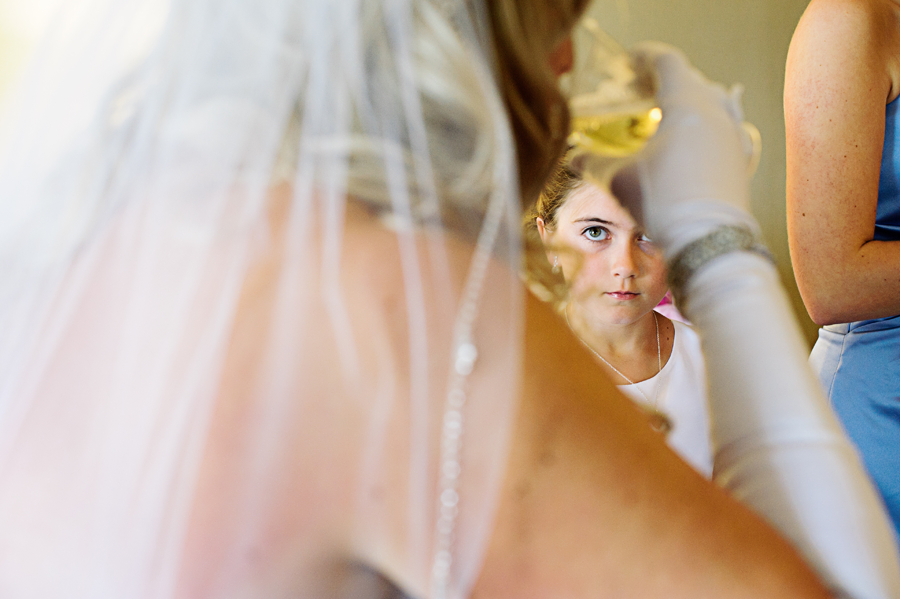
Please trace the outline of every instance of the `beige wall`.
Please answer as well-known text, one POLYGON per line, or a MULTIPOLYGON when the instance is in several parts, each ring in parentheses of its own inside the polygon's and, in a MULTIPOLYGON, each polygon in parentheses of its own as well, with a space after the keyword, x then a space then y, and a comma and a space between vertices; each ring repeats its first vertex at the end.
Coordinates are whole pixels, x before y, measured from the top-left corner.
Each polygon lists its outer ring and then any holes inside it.
POLYGON ((626 46, 645 39, 654 39, 673 44, 683 49, 694 64, 712 78, 727 84, 742 83, 746 88, 744 97, 745 117, 760 129, 763 141, 762 159, 752 187, 752 209, 763 229, 765 240, 777 258, 782 276, 810 345, 814 341, 816 328, 809 319, 797 293, 790 267, 785 221, 785 160, 782 97, 785 58, 792 33, 808 0, 595 0, 589 11, 610 34, 626 46))

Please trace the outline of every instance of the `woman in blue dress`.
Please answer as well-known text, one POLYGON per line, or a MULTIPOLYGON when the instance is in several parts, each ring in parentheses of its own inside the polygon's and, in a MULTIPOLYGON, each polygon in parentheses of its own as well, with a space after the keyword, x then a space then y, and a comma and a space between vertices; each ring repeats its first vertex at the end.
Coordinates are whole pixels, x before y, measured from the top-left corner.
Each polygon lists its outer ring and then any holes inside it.
POLYGON ((900 148, 896 143, 900 126, 897 116, 900 91, 900 4, 892 0, 812 0, 794 34, 788 58, 785 91, 785 110, 787 141, 787 217, 792 261, 800 291, 811 318, 822 327, 810 359, 837 413, 858 448, 894 522, 895 531, 900 531, 900 379, 897 368, 900 352, 900 148))

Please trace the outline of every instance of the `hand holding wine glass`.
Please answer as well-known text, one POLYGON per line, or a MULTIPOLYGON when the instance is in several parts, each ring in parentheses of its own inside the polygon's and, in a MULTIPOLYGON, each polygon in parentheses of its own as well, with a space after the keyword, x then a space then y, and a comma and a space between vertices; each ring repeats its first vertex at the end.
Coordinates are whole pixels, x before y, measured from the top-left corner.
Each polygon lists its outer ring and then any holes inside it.
POLYGON ((749 181, 759 153, 759 137, 755 127, 744 122, 740 101, 741 87, 728 89, 707 79, 691 65, 680 51, 668 45, 654 42, 639 45, 635 51, 656 72, 658 87, 656 97, 663 115, 658 132, 642 152, 634 156, 630 163, 616 171, 611 186, 617 197, 635 214, 640 215, 651 237, 671 257, 692 241, 723 225, 742 226, 758 234, 758 226, 749 212, 749 181))

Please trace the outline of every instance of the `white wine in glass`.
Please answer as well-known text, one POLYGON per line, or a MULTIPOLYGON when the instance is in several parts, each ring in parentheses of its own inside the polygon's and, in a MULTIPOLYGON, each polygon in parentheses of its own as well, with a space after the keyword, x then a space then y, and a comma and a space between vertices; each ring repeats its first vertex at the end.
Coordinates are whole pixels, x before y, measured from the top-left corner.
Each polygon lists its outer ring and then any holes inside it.
POLYGON ((624 157, 635 153, 642 149, 648 140, 655 134, 662 116, 661 110, 655 106, 650 108, 638 106, 629 111, 625 110, 600 114, 596 113, 583 116, 573 115, 571 125, 572 131, 568 139, 570 144, 588 152, 613 157, 624 157))
MULTIPOLYGON (((592 18, 586 17, 581 20, 573 33, 576 60, 572 72, 561 80, 563 91, 568 95, 571 118, 571 130, 568 140, 573 149, 571 156, 576 163, 580 155, 592 155, 591 168, 583 174, 604 185, 621 160, 639 152, 657 131, 663 115, 656 101, 656 82, 652 67, 639 56, 630 55, 592 18)), ((742 134, 748 159, 748 173, 751 177, 758 167, 761 151, 761 140, 758 128, 745 121, 742 125, 742 134)))
POLYGON ((584 18, 574 32, 576 56, 575 69, 562 84, 568 96, 572 120, 569 142, 577 152, 585 152, 614 158, 628 156, 639 151, 657 130, 662 114, 655 101, 655 79, 649 66, 631 56, 591 18, 584 18))

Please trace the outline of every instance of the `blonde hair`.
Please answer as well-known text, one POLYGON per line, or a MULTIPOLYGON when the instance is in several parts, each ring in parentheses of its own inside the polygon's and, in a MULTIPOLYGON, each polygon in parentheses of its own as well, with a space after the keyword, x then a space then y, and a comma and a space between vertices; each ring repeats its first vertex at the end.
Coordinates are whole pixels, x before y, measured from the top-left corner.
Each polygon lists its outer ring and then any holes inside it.
MULTIPOLYGON (((569 122, 567 103, 560 92, 548 59, 552 50, 565 39, 588 0, 492 0, 486 3, 491 47, 471 48, 471 41, 456 28, 451 16, 430 1, 417 2, 415 34, 413 38, 415 79, 426 134, 433 164, 432 177, 417 180, 416 155, 408 132, 401 128, 400 153, 407 165, 408 185, 415 218, 426 221, 435 215, 436 202, 427 198, 440 196, 441 218, 454 229, 465 228, 465 219, 452 212, 481 211, 495 183, 492 174, 496 159, 496 142, 489 99, 479 85, 472 53, 484 52, 493 64, 497 89, 502 98, 514 142, 521 206, 531 206, 564 148, 569 122)), ((348 175, 348 193, 375 206, 389 207, 390 197, 383 171, 384 145, 379 132, 362 125, 350 141, 350 169, 348 175)), ((381 83, 380 109, 389 113, 402 105, 400 75, 392 70, 383 16, 381 6, 373 3, 363 24, 371 81, 381 83), (396 85, 384 86, 383 81, 397 81, 396 85)), ((287 164, 294 164, 293 156, 287 157, 287 164)))

